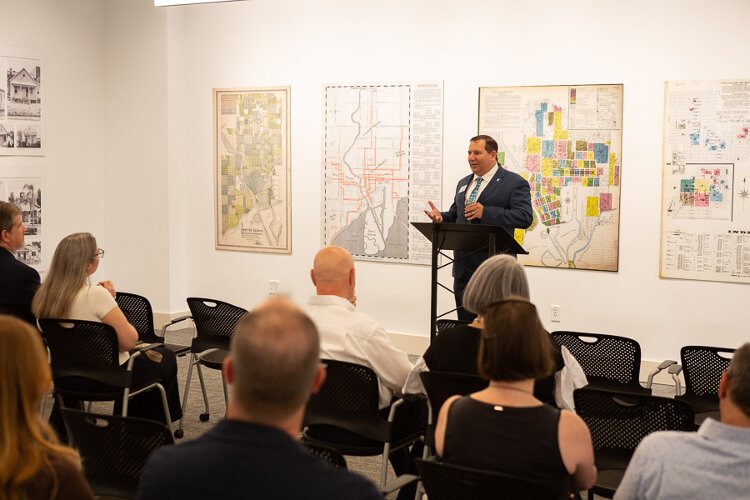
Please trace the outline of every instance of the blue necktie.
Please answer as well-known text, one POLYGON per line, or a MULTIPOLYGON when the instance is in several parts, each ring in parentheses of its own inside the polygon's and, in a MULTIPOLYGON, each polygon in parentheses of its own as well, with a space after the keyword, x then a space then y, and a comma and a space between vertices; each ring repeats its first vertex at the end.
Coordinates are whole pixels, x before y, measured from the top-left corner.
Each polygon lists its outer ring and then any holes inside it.
POLYGON ((471 204, 475 202, 478 196, 478 194, 482 180, 482 178, 478 176, 477 181, 475 186, 471 192, 468 198, 468 204, 471 204))

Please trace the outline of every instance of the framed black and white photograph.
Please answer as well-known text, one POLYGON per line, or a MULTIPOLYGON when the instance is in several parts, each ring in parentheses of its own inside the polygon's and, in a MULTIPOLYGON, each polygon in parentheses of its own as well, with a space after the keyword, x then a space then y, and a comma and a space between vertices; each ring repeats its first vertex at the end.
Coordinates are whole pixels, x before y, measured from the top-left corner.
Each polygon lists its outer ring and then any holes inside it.
POLYGON ((0 47, 0 156, 5 155, 43 156, 45 154, 43 136, 44 111, 42 58, 41 51, 33 49, 5 48, 0 47))

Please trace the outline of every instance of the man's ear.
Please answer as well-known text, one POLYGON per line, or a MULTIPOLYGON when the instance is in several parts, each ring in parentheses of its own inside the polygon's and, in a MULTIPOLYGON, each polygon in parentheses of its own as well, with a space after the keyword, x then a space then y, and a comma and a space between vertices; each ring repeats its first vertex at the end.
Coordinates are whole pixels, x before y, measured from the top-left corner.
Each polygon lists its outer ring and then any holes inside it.
POLYGON ((227 384, 231 385, 234 379, 232 355, 230 353, 224 360, 222 364, 223 366, 223 373, 226 378, 227 384))
POLYGON ((356 282, 356 272, 355 268, 353 268, 350 270, 349 279, 349 284, 352 288, 355 286, 356 282))
POLYGON ((311 394, 315 394, 319 392, 323 385, 327 376, 326 367, 324 364, 320 364, 317 372, 314 378, 312 387, 311 394))
POLYGON ((728 377, 728 373, 724 372, 721 377, 719 385, 719 389, 718 394, 719 398, 722 399, 726 398, 729 388, 730 381, 728 377))
POLYGON ((313 285, 317 287, 316 278, 315 279, 314 269, 311 269, 310 272, 310 277, 312 281, 313 285))

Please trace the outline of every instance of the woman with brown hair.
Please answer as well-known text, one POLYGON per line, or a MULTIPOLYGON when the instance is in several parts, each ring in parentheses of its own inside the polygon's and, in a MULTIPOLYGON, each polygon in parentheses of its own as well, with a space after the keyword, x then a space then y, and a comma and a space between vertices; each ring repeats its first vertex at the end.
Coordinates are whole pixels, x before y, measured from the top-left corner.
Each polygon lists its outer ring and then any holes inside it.
POLYGON ((93 495, 81 471, 80 459, 73 449, 60 445, 54 431, 39 415, 38 411, 41 400, 52 388, 52 381, 44 347, 38 332, 21 320, 5 315, 0 315, 0 498, 12 500, 21 499, 92 499, 93 495))
POLYGON ((447 400, 439 414, 435 436, 437 453, 447 462, 475 468, 500 472, 549 485, 564 498, 571 485, 571 476, 574 488, 587 489, 593 485, 596 475, 591 437, 586 424, 574 413, 544 404, 534 396, 534 380, 549 376, 554 369, 549 338, 540 321, 535 306, 524 298, 512 296, 489 307, 484 319, 479 352, 479 372, 491 381, 487 389, 463 397, 455 396, 447 400))

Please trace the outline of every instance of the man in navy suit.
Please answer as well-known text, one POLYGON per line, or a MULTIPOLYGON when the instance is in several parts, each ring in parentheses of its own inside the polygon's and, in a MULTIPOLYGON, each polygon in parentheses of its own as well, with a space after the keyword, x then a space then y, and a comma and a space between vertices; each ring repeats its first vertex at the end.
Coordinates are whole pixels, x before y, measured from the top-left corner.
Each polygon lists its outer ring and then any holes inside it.
POLYGON ((31 303, 34 295, 40 285, 40 277, 37 271, 17 259, 14 252, 24 244, 24 234, 26 229, 23 223, 20 209, 14 204, 0 200, 0 277, 0 313, 13 315, 36 326, 35 318, 31 310, 31 303))
MULTIPOLYGON (((503 226, 512 234, 515 228, 526 229, 531 225, 533 218, 530 196, 530 187, 527 181, 518 175, 505 169, 497 163, 498 144, 491 136, 479 135, 470 140, 468 152, 468 161, 472 174, 460 180, 457 186, 454 202, 448 212, 441 212, 429 201, 430 210, 424 211, 434 223, 447 222, 496 225, 503 226)), ((464 252, 456 251, 454 257, 453 275, 454 279, 454 290, 459 319, 472 320, 474 316, 462 308, 463 291, 476 268, 488 257, 487 253, 479 252, 468 255, 464 252)))

